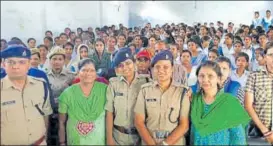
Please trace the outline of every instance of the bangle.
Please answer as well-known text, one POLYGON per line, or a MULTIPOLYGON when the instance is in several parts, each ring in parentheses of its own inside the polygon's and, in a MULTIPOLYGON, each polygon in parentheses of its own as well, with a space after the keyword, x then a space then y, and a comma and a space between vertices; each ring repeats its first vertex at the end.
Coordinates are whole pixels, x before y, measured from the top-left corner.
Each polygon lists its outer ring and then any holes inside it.
POLYGON ((168 146, 168 144, 164 141, 162 141, 162 145, 164 145, 168 146))

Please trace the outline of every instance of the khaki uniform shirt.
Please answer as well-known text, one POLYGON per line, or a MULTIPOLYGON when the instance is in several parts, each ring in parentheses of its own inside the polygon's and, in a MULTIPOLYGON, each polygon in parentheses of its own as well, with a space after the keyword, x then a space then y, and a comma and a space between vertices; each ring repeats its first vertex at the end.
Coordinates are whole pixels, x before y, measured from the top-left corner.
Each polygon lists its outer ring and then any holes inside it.
POLYGON ((48 97, 46 97, 46 101, 44 101, 45 92, 43 83, 41 79, 37 79, 29 76, 27 77, 27 81, 25 87, 23 91, 21 91, 15 87, 14 87, 13 83, 9 80, 8 76, 7 76, 1 80, 1 145, 28 145, 32 144, 42 137, 42 136, 46 134, 46 128, 45 124, 44 117, 50 115, 52 113, 52 109, 49 101, 49 92, 47 93, 48 97), (39 110, 34 106, 38 105, 39 109, 44 112, 44 116, 39 112, 39 110))
POLYGON ((133 81, 130 86, 128 84, 126 80, 122 76, 118 77, 111 78, 108 86, 107 93, 107 100, 105 108, 108 111, 113 113, 114 115, 114 125, 122 126, 128 128, 134 127, 134 116, 133 111, 138 94, 142 85, 150 81, 150 78, 144 77, 142 77, 136 74, 136 75, 133 81))
POLYGON ((51 69, 48 73, 47 73, 51 88, 52 92, 52 97, 50 98, 53 98, 55 102, 54 101, 54 105, 52 105, 52 108, 55 110, 57 110, 58 104, 58 98, 63 91, 72 84, 72 82, 74 79, 76 74, 65 69, 64 68, 60 74, 54 74, 51 69))
MULTIPOLYGON (((180 117, 189 117, 190 103, 189 98, 185 98, 186 92, 185 93, 182 102, 181 99, 182 93, 187 87, 177 83, 173 82, 171 86, 163 93, 160 88, 158 82, 155 81, 150 83, 143 85, 139 93, 135 107, 135 113, 145 115, 145 123, 148 130, 153 137, 155 131, 167 131, 170 133, 178 126, 180 117)), ((184 136, 175 144, 181 145, 185 144, 184 136)))

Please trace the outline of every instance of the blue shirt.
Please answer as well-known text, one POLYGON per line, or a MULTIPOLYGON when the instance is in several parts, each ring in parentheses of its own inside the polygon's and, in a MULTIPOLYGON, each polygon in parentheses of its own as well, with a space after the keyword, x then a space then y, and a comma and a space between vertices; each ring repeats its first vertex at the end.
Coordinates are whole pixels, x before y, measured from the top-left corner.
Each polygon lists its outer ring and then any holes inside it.
MULTIPOLYGON (((231 80, 232 79, 228 78, 227 81, 226 81, 224 86, 222 90, 224 90, 225 93, 229 93, 232 94, 232 95, 237 97, 238 91, 241 86, 239 82, 231 80)), ((198 82, 194 85, 190 86, 192 90, 193 93, 195 93, 199 92, 200 88, 198 84, 198 82)))

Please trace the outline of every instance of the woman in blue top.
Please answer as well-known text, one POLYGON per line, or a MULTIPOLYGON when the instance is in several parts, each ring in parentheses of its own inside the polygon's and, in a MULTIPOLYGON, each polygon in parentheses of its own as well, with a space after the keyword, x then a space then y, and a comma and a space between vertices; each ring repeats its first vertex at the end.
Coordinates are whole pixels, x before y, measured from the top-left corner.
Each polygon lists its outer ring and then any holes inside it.
POLYGON ((207 60, 207 55, 203 53, 203 51, 202 50, 197 47, 199 47, 197 42, 195 42, 197 41, 193 39, 189 39, 187 43, 188 47, 188 50, 191 52, 192 56, 191 62, 192 66, 197 66, 201 64, 203 62, 207 60))
POLYGON ((198 82, 202 90, 196 94, 192 97, 191 110, 190 116, 192 123, 191 128, 190 141, 191 145, 246 145, 246 134, 244 128, 248 123, 250 119, 249 115, 240 104, 238 100, 231 95, 219 90, 219 85, 222 75, 221 70, 218 64, 211 61, 207 61, 198 68, 196 74, 198 78, 198 82))
MULTIPOLYGON (((220 66, 222 75, 221 77, 221 81, 219 85, 220 85, 221 90, 225 92, 225 93, 229 93, 238 98, 242 106, 244 103, 244 91, 241 87, 240 83, 236 81, 234 81, 230 79, 231 71, 231 62, 227 57, 221 56, 216 61, 219 66, 220 66)), ((191 86, 193 93, 197 93, 200 91, 200 87, 198 83, 198 81, 195 85, 191 86)))
POLYGON ((262 24, 266 32, 268 31, 269 27, 269 26, 273 24, 273 17, 271 16, 271 12, 272 11, 268 10, 266 12, 266 18, 265 16, 262 20, 262 24))

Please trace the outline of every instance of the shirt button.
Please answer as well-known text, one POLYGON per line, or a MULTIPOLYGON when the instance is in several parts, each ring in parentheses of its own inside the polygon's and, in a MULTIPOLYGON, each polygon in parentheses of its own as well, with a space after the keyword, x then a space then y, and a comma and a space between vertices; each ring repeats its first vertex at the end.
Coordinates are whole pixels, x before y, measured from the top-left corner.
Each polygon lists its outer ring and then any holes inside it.
POLYGON ((33 135, 31 134, 30 132, 29 136, 33 135))
POLYGON ((30 119, 28 119, 28 122, 30 122, 30 119))

